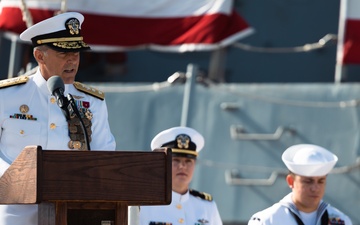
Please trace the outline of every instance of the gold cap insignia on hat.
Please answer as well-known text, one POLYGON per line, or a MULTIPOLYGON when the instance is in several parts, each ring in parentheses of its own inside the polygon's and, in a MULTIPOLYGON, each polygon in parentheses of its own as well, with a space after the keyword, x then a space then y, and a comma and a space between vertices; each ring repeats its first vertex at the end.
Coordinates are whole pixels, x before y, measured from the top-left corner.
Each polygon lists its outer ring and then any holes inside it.
POLYGON ((177 143, 177 147, 180 149, 187 149, 189 148, 190 138, 189 136, 184 134, 181 134, 177 136, 176 139, 177 143))
POLYGON ((75 18, 71 18, 69 19, 65 22, 65 25, 67 29, 68 29, 70 34, 74 35, 78 35, 79 34, 79 30, 80 24, 79 20, 75 18))

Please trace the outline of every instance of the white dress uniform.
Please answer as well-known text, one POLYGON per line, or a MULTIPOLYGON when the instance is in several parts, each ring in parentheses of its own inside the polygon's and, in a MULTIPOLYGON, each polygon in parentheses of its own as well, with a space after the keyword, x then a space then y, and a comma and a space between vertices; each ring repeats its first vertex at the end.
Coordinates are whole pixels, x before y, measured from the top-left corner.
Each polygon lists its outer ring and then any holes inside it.
MULTIPOLYGON (((292 225, 299 225, 294 215, 294 214, 303 221, 304 225, 309 225, 304 221, 303 214, 297 210, 291 198, 292 193, 290 193, 277 203, 270 207, 254 214, 249 221, 247 225, 277 225, 281 224, 292 225)), ((314 215, 314 220, 312 220, 316 222, 310 225, 324 225, 321 220, 321 219, 326 210, 327 211, 328 217, 328 223, 325 225, 353 225, 349 217, 334 207, 322 201, 319 205, 318 209, 314 215)))
POLYGON ((189 191, 185 194, 181 195, 173 191, 172 194, 172 201, 170 205, 154 206, 140 206, 140 225, 222 225, 222 221, 219 214, 216 203, 212 200, 208 200, 192 195, 189 191))
MULTIPOLYGON (((39 69, 34 75, 28 76, 28 81, 9 87, 0 88, 0 157, 0 174, 1 176, 4 172, 26 146, 31 145, 39 145, 46 150, 69 150, 68 142, 70 142, 68 124, 65 117, 48 89, 46 80, 41 76, 39 69)), ((90 146, 91 150, 115 150, 116 145, 114 137, 111 132, 108 121, 108 113, 105 100, 102 100, 77 89, 71 84, 65 84, 65 95, 70 92, 79 106, 88 108, 93 113, 91 130, 92 132, 90 146)), ((0 205, 0 225, 33 225, 37 224, 37 205, 0 205)), ((3 81, 0 85, 8 86, 5 82, 15 83, 14 79, 22 80, 26 77, 18 77, 3 81)))

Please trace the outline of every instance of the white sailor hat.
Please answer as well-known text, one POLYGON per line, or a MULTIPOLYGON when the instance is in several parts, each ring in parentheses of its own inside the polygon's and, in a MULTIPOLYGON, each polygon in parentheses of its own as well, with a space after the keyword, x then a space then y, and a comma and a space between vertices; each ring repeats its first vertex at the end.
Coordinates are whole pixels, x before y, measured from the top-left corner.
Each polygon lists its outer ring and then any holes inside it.
POLYGON ((172 149, 173 156, 178 156, 192 158, 196 158, 199 152, 203 148, 204 144, 204 139, 202 135, 194 129, 188 127, 184 127, 180 126, 181 127, 174 127, 163 131, 157 134, 153 139, 151 143, 151 149, 154 150, 158 148, 164 147, 168 147, 172 149))
POLYGON ((282 159, 288 169, 295 174, 308 177, 317 176, 324 176, 328 174, 333 168, 338 160, 338 157, 325 148, 316 145, 308 144, 297 144, 299 145, 294 145, 286 149, 282 155, 282 159))
POLYGON ((34 47, 41 45, 46 45, 57 51, 63 52, 88 50, 91 48, 83 41, 83 37, 81 35, 81 25, 84 20, 84 16, 82 14, 75 12, 66 12, 47 19, 40 22, 28 28, 20 34, 20 39, 27 41, 31 41, 34 47))

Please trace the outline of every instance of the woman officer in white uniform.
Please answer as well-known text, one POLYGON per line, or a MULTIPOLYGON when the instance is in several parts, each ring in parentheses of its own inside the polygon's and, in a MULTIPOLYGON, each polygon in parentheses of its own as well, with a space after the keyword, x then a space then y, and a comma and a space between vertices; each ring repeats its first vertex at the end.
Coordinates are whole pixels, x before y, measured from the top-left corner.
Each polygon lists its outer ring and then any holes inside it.
POLYGON ((189 188, 190 183, 192 179, 195 167, 197 155, 204 145, 204 139, 202 135, 194 129, 187 127, 174 127, 161 132, 154 137, 151 143, 152 150, 163 147, 167 147, 172 149, 172 201, 170 205, 154 206, 140 206, 140 225, 222 225, 222 221, 215 202, 209 194, 193 190, 189 188))

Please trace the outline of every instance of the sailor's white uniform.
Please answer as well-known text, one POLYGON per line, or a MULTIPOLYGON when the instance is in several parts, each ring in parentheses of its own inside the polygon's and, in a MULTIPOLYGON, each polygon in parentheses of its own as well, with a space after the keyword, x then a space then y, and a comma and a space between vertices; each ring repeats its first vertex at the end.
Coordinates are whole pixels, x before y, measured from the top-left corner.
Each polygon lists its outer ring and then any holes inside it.
POLYGON ((334 207, 322 201, 319 205, 316 218, 316 223, 312 224, 306 224, 302 217, 300 212, 296 208, 291 199, 292 192, 277 203, 268 208, 254 214, 249 220, 248 225, 277 225, 281 224, 292 225, 299 225, 297 222, 293 213, 297 215, 302 221, 306 225, 322 225, 321 220, 322 215, 327 211, 328 215, 328 224, 333 225, 353 225, 349 217, 334 207))
MULTIPOLYGON (((293 195, 299 193, 298 189, 294 192, 293 182, 290 178, 286 180, 289 186, 293 191, 287 195, 277 203, 253 215, 248 222, 248 225, 276 225, 280 224, 293 225, 352 225, 350 218, 342 212, 322 200, 319 203, 316 210, 308 213, 306 212, 299 211, 293 201, 293 195)), ((282 155, 282 159, 288 169, 297 176, 312 177, 320 177, 325 176, 330 173, 339 158, 330 151, 320 146, 311 144, 297 144, 287 148, 282 155)), ((311 192, 308 190, 303 190, 306 188, 301 188, 303 192, 311 192)))
POLYGON ((184 225, 223 225, 215 202, 196 197, 190 194, 188 190, 187 194, 181 195, 173 191, 172 194, 172 201, 170 205, 154 206, 140 206, 140 225, 184 225))
MULTIPOLYGON (((47 83, 38 70, 35 74, 30 76, 27 82, 11 87, 7 87, 0 89, 0 154, 0 174, 1 176, 8 167, 25 147, 29 145, 40 145, 43 149, 50 150, 69 150, 68 142, 70 142, 68 124, 61 110, 57 104, 54 98, 48 90, 47 83), (20 107, 27 109, 21 113, 20 107)), ((70 92, 80 104, 85 104, 93 114, 91 130, 92 130, 90 146, 91 150, 115 150, 115 140, 110 130, 108 120, 108 113, 105 101, 78 90, 71 84, 65 84, 65 95, 70 92)), ((33 225, 37 224, 37 205, 0 205, 0 224, 5 225, 33 225)))

